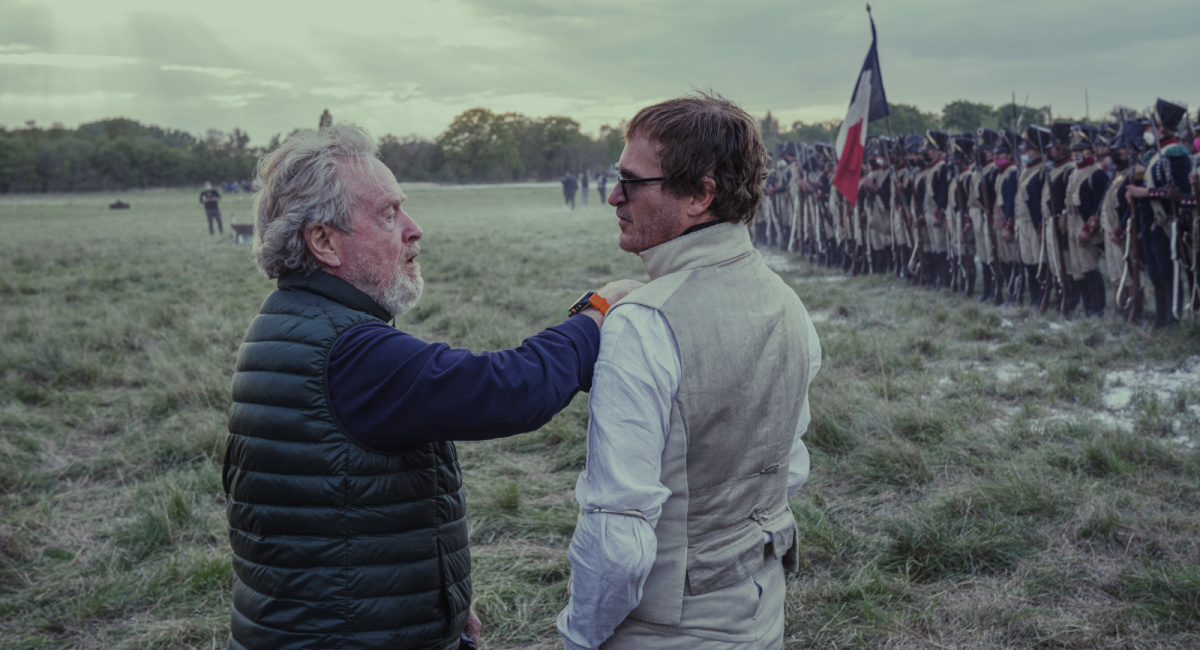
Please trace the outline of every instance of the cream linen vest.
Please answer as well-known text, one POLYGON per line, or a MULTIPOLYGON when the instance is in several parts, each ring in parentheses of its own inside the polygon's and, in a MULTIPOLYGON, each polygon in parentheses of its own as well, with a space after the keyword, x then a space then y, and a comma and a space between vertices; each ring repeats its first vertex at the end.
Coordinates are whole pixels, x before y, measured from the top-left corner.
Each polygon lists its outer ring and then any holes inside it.
POLYGON ((723 223, 679 237, 640 253, 651 282, 622 299, 661 311, 678 343, 682 371, 681 384, 671 410, 670 427, 662 459, 661 481, 671 492, 656 527, 657 555, 633 618, 665 625, 679 624, 685 596, 712 592, 746 579, 764 564, 764 531, 773 535, 773 551, 792 572, 798 569, 795 521, 787 502, 789 458, 808 380, 808 338, 805 314, 793 291, 763 263, 744 225, 723 223))

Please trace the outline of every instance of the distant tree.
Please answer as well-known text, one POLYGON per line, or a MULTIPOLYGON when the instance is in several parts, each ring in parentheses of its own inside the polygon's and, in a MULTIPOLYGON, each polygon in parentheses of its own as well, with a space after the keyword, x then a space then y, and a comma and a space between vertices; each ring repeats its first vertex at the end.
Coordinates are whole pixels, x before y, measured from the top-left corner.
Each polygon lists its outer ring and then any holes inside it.
POLYGON ((437 141, 443 148, 450 174, 457 180, 476 180, 503 181, 519 178, 522 169, 519 149, 514 135, 503 118, 484 108, 472 108, 456 116, 447 130, 440 135, 437 141))
POLYGON ((759 121, 760 134, 765 141, 780 135, 780 125, 778 119, 772 116, 769 110, 766 115, 759 121))
POLYGON ((996 125, 996 117, 995 110, 991 105, 963 100, 958 100, 944 105, 942 112, 942 129, 951 133, 973 133, 978 129, 982 127, 995 129, 996 125))
POLYGON ((545 156, 545 166, 540 170, 543 177, 557 178, 568 169, 573 170, 577 175, 590 158, 589 139, 581 133, 579 123, 569 117, 551 116, 542 119, 545 156))
POLYGON ((604 125, 600 127, 600 139, 602 160, 599 167, 606 170, 618 161, 624 147, 624 133, 627 122, 623 121, 615 127, 604 125))
POLYGON ((810 144, 821 143, 833 143, 841 124, 839 119, 809 124, 802 121, 794 121, 789 131, 781 134, 781 141, 792 141, 810 144))
MULTIPOLYGON (((942 120, 938 114, 924 112, 915 106, 907 104, 889 102, 889 109, 893 135, 900 136, 911 134, 924 134, 927 130, 937 128, 942 120)), ((886 120, 876 120, 869 125, 868 135, 887 135, 886 120)))
POLYGON ((419 181, 424 182, 440 180, 445 160, 444 152, 441 145, 416 136, 408 136, 402 139, 389 134, 380 139, 379 146, 381 160, 402 183, 408 181, 419 181))
POLYGON ((996 128, 1013 129, 1015 123, 1019 121, 1022 130, 1029 125, 1034 124, 1044 125, 1048 123, 1047 116, 1050 112, 1050 106, 1038 107, 1014 104, 1010 101, 997 107, 994 112, 996 128))

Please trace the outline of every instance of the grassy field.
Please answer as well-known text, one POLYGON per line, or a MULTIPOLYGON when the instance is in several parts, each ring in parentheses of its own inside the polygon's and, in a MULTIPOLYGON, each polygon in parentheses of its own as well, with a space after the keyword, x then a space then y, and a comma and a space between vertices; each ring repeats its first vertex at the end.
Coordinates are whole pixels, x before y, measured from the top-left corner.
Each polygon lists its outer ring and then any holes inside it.
MULTIPOLYGON (((1111 320, 1064 322, 909 288, 889 278, 845 278, 771 251, 767 259, 791 283, 816 319, 826 359, 813 388, 812 479, 792 502, 800 527, 804 571, 789 581, 787 647, 994 647, 1137 648, 1200 647, 1200 329, 1189 322, 1174 332, 1148 334, 1111 320)), ((131 211, 108 211, 115 194, 0 198, 0 646, 4 648, 223 648, 227 637, 232 575, 219 474, 234 359, 243 331, 273 284, 255 273, 247 246, 208 236, 195 191, 124 193, 131 211)), ((556 321, 578 293, 619 277, 645 278, 639 261, 618 250, 611 207, 593 204, 567 213, 556 187, 412 188, 408 208, 427 233, 421 247, 426 296, 397 326, 413 334, 479 350, 504 348, 556 321)), ((509 440, 460 444, 467 487, 478 609, 489 648, 559 647, 553 621, 566 596, 566 549, 577 514, 572 492, 585 452, 586 400, 582 396, 543 430, 509 440)), ((250 197, 233 194, 222 203, 224 214, 248 222, 250 197)))

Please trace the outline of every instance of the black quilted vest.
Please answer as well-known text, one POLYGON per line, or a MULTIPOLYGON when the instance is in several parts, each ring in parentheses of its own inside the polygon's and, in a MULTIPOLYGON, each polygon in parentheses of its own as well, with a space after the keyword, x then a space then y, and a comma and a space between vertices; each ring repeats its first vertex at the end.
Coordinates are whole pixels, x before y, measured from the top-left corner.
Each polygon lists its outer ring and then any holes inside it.
POLYGON ((460 471, 453 442, 423 444, 393 456, 362 449, 349 439, 332 412, 326 380, 328 354, 339 335, 354 325, 385 320, 389 316, 367 296, 336 277, 319 272, 310 277, 284 276, 250 325, 237 358, 223 476, 235 574, 230 648, 406 648, 457 648, 471 600, 468 541, 460 471))

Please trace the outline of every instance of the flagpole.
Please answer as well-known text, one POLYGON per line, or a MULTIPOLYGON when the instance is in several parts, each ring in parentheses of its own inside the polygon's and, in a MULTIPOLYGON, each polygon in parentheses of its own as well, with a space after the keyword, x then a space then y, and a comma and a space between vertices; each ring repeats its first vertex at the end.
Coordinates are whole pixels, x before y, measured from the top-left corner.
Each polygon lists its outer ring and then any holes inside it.
MULTIPOLYGON (((888 133, 889 147, 885 156, 888 165, 889 173, 892 183, 892 200, 893 206, 900 206, 902 218, 902 226, 907 228, 903 221, 907 220, 906 210, 901 196, 899 184, 892 160, 892 147, 896 145, 894 138, 890 121, 890 109, 885 117, 885 121, 888 133)), ((870 21, 873 23, 870 4, 866 3, 866 9, 870 21)), ((897 259, 894 261, 898 270, 900 269, 901 261, 897 259)), ((893 242, 895 239, 895 234, 893 231, 892 236, 893 242)), ((876 49, 876 58, 878 62, 878 52, 876 49)), ((908 267, 907 262, 904 267, 908 267)), ((880 62, 879 67, 882 67, 880 62)))

